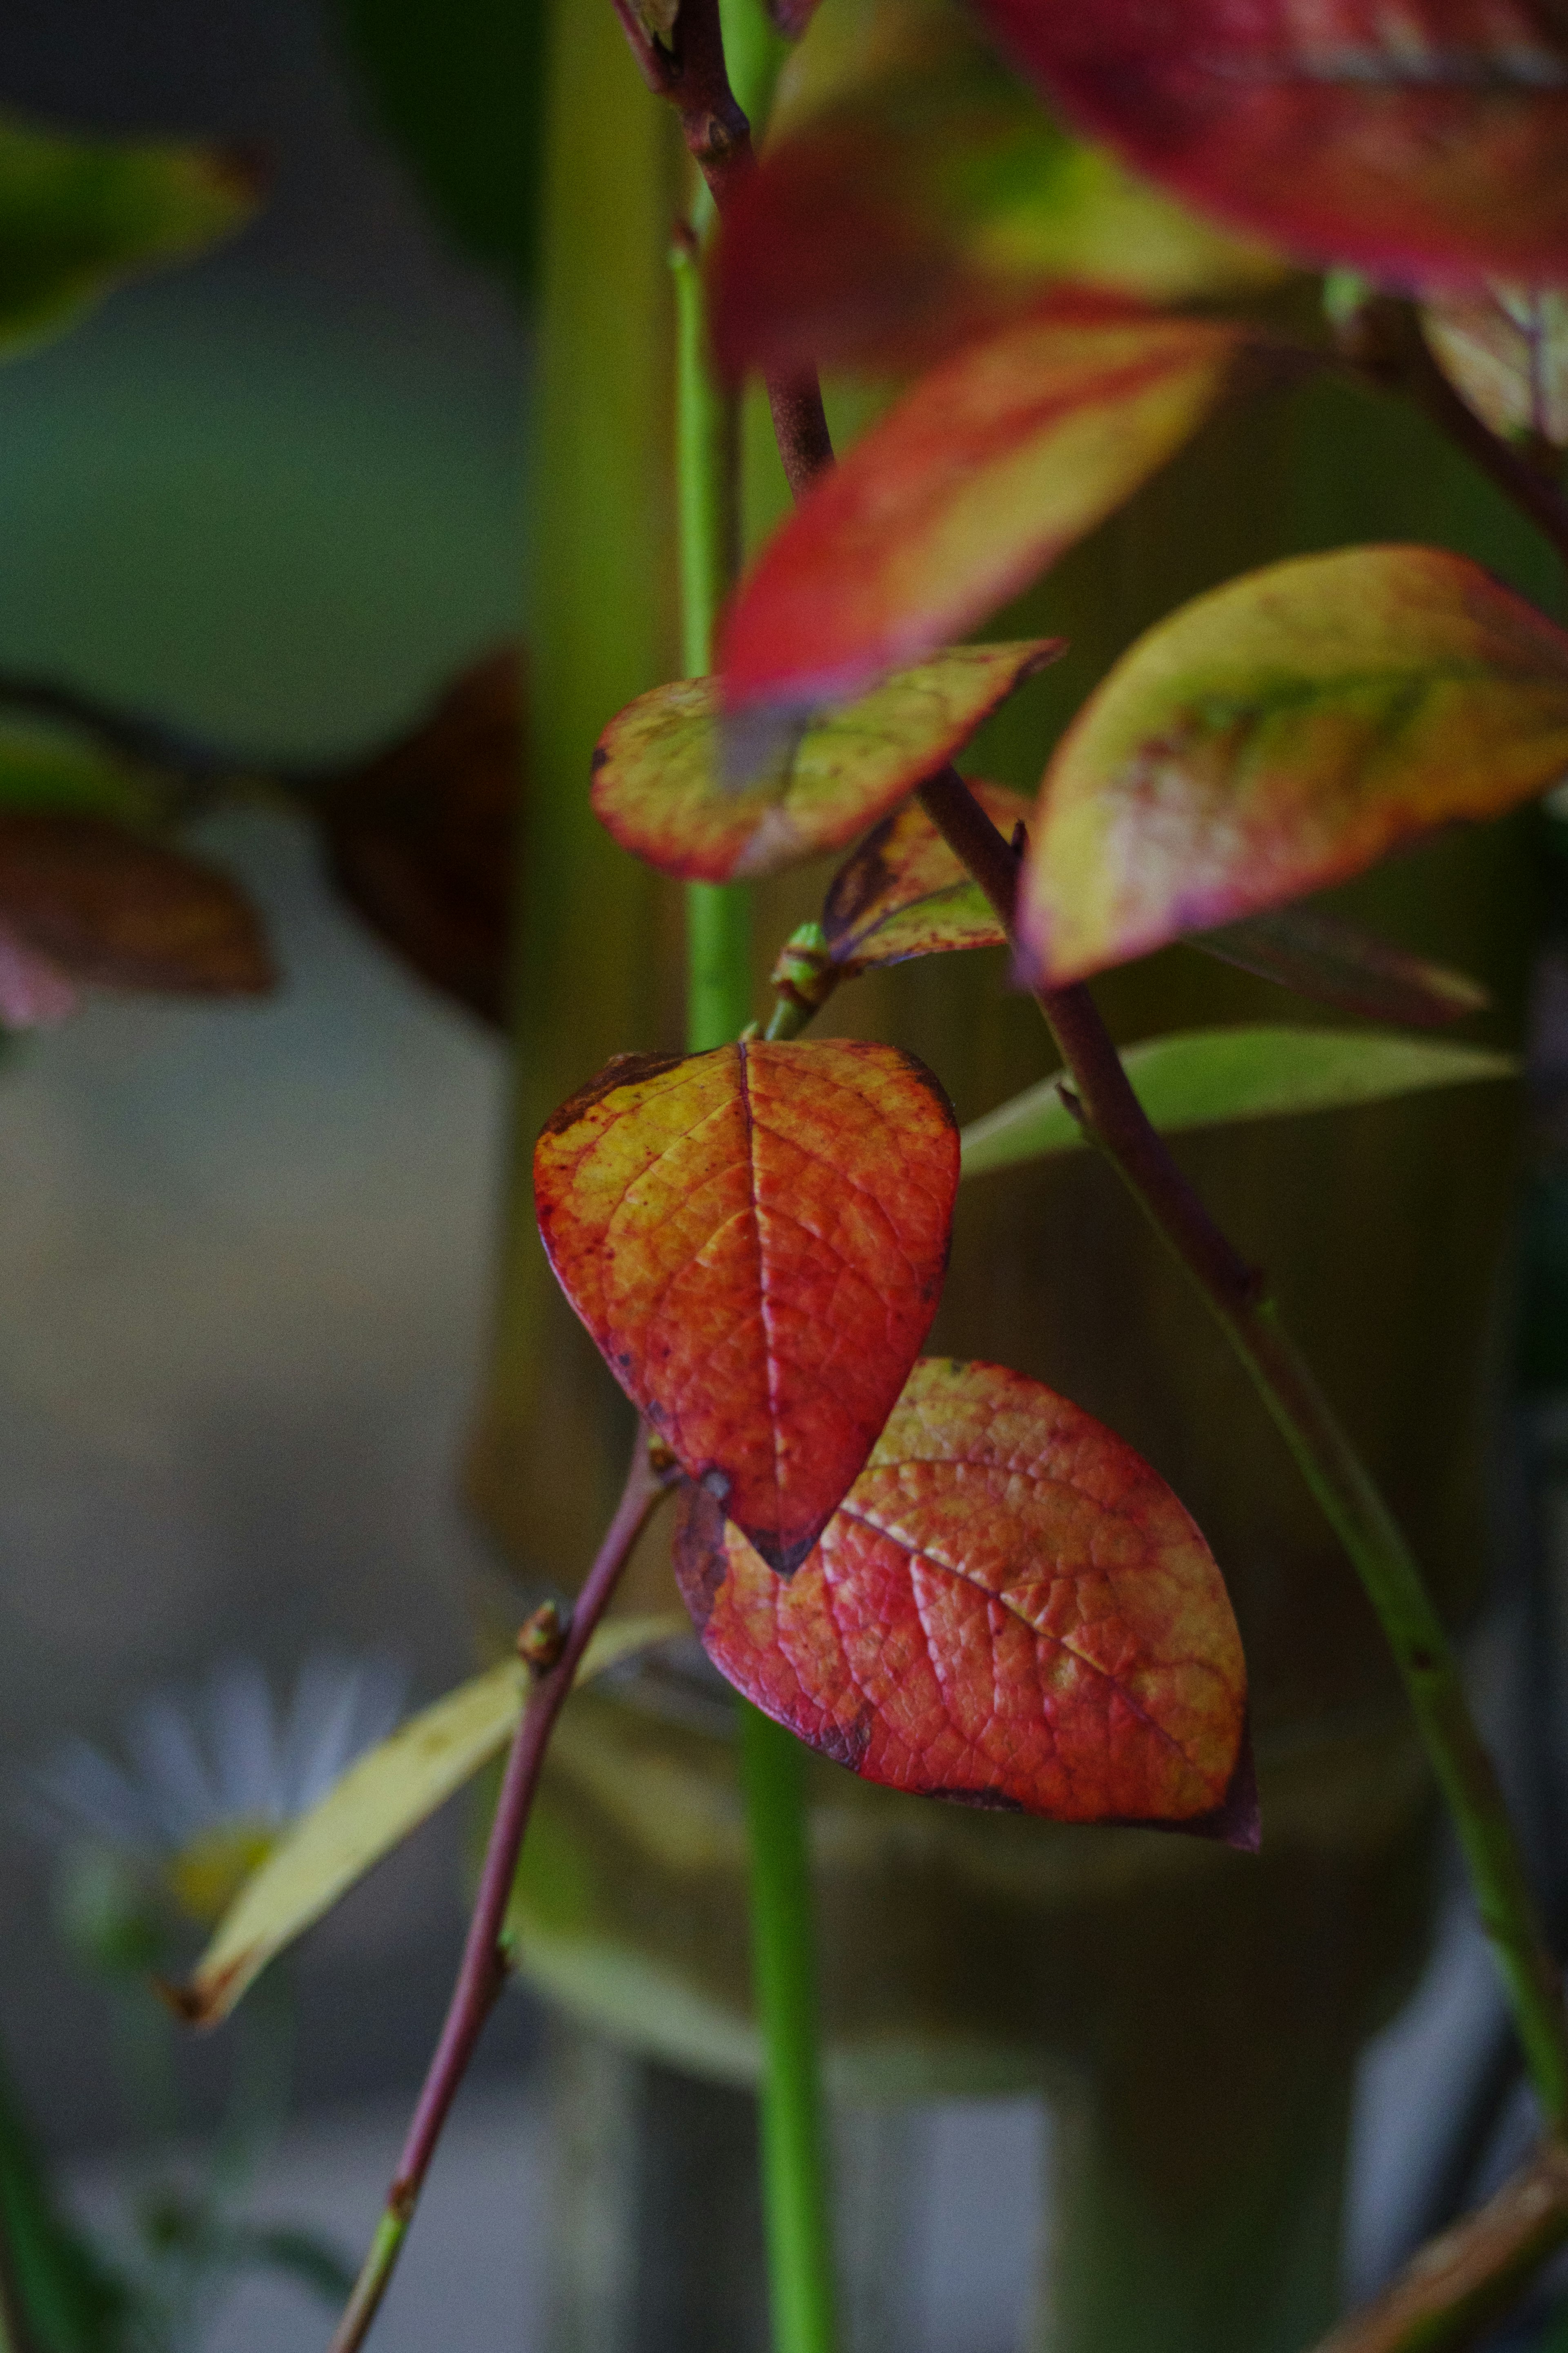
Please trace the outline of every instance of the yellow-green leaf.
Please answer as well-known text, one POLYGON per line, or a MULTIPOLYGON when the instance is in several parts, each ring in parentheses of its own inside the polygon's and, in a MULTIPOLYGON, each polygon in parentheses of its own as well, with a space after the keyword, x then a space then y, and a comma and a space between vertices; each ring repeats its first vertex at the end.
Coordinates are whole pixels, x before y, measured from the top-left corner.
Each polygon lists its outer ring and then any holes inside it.
POLYGON ((0 116, 0 353, 56 330, 117 280, 190 257, 235 231, 250 217, 258 200, 259 180, 253 164, 229 153, 184 142, 91 139, 42 130, 11 116, 0 116))
MULTIPOLYGON (((1134 1045, 1121 1058, 1135 1092, 1153 1124, 1166 1132, 1362 1104, 1432 1088, 1514 1076, 1520 1067, 1513 1057, 1487 1049, 1375 1031, 1315 1029, 1278 1026, 1244 1026, 1173 1034, 1134 1045)), ((1077 1149, 1084 1143, 1083 1130, 1058 1092, 1058 1072, 965 1128, 961 1138, 963 1176, 1077 1149)))
POLYGON ((891 677, 857 701, 814 720, 802 720, 760 753, 743 717, 726 717, 717 678, 679 681, 642 695, 610 723, 594 755, 593 806, 619 844, 660 870, 684 878, 720 881, 764 874, 844 845, 941 769, 989 714, 1063 649, 1059 640, 1037 640, 955 648, 891 677), (728 777, 733 764, 749 777, 766 761, 760 779, 732 789, 728 777))
POLYGON ((1485 819, 1547 791, 1568 772, 1568 635, 1470 561, 1432 547, 1365 547, 1274 565, 1197 598, 1147 632, 1113 668, 1063 738, 1047 771, 1020 885, 1020 965, 1034 984, 1060 985, 1144 954, 1182 934, 1210 930, 1358 873, 1400 843, 1459 818, 1485 819))
POLYGON ((1460 395, 1493 432, 1508 438, 1540 439, 1558 448, 1568 447, 1568 290, 1494 286, 1477 291, 1434 298, 1420 308, 1423 332, 1435 357, 1460 395))
MULTIPOLYGON (((333 1905, 346 1891, 506 1746, 520 1720, 526 1679, 521 1662, 510 1659, 470 1680, 419 1713, 357 1761, 317 1805, 289 1830, 239 1893, 188 1981, 172 1996, 186 2021, 204 2027, 222 2021, 267 1964, 333 1905)), ((688 1630, 683 1616, 657 1616, 612 1620, 595 1632, 577 1672, 577 1685, 658 1641, 688 1630)))

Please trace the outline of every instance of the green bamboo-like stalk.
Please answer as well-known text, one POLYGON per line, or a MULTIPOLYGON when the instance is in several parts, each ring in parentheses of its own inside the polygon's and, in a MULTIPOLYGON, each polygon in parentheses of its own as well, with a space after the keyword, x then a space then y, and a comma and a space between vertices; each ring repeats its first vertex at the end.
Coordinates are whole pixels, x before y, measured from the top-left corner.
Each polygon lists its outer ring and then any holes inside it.
MULTIPOLYGON (((800 1750, 793 1736, 741 1701, 740 1750, 750 1852, 754 2000, 763 2040, 762 2163, 774 2353, 832 2353, 836 2343, 834 2265, 824 2147, 820 2054, 807 1827, 800 1750)), ((737 565, 738 417, 734 398, 717 385, 708 359, 701 278, 696 237, 679 236, 671 255, 677 290, 677 451, 684 659, 689 675, 705 675, 710 668, 716 621, 737 565)), ((692 1052, 733 1039, 751 1018, 751 913, 746 887, 690 883, 687 888, 688 984, 687 1043, 692 1052)))

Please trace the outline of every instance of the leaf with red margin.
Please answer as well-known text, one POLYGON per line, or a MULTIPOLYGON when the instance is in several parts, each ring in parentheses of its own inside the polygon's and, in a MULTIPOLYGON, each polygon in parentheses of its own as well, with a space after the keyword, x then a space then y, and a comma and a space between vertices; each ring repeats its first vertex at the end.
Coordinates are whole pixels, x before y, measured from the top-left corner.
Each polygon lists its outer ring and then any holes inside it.
POLYGON ((992 1802, 1071 1822, 1159 1822, 1258 1843, 1246 1746, 1246 1676, 1240 1640, 1221 1575, 1199 1531, 1173 1493, 1121 1439, 1045 1386, 994 1366, 931 1359, 917 1365, 866 1466, 808 1560, 784 1584, 699 1488, 687 1491, 676 1547, 676 1573, 710 1659, 734 1686, 809 1745, 868 1779, 914 1793, 992 1802))
POLYGON ((726 702, 732 707, 837 698, 971 630, 1122 503, 1186 441, 1225 393, 1243 336, 1236 327, 1159 317, 1087 301, 1050 303, 968 346, 919 381, 811 491, 761 553, 724 624, 720 649, 726 702))
POLYGON ((641 695, 611 723, 594 754, 593 807, 620 845, 666 873, 714 881, 757 877, 842 846, 942 768, 980 724, 1023 683, 1066 649, 1058 639, 954 648, 891 678, 847 706, 787 729, 783 753, 762 780, 735 789, 728 781, 729 726, 745 732, 748 722, 726 720, 717 679, 681 681, 641 695))
POLYGON ((805 1557, 866 1460, 930 1327, 944 1274, 959 1161, 956 1124, 941 1086, 916 1059, 890 1047, 850 1041, 774 1044, 750 1041, 688 1058, 620 1056, 554 1115, 535 1149, 535 1194, 541 1233, 557 1278, 621 1386, 665 1439, 686 1472, 713 1493, 773 1567, 788 1574, 805 1557))
POLYGON ((980 12, 1015 58, 1089 135, 1109 140, 1133 167, 1226 222, 1319 262, 1344 262, 1384 275, 1448 280, 1507 277, 1568 283, 1568 22, 1553 0, 1100 0, 1078 7, 1058 0, 979 0, 980 12))
MULTIPOLYGON (((822 923, 829 961, 845 980, 869 969, 937 953, 1005 944, 1005 935, 984 896, 918 802, 910 802, 871 832, 835 878, 825 901, 822 923)), ((1006 837, 1033 816, 1033 805, 1026 797, 1001 786, 971 779, 968 788, 1006 837)))
POLYGON ((1239 243, 1126 174, 1110 154, 1075 140, 995 58, 963 16, 913 11, 879 32, 879 69, 768 142, 757 169, 737 186, 719 229, 713 261, 713 337, 719 364, 737 379, 749 367, 786 374, 805 366, 918 364, 1068 283, 1158 304, 1248 292, 1279 281, 1290 266, 1259 246, 1239 243))
POLYGON ((1559 449, 1568 447, 1568 293, 1497 285, 1473 294, 1436 298, 1420 308, 1425 340, 1455 388, 1494 433, 1508 438, 1537 439, 1559 449))
POLYGON ((1365 547, 1285 562, 1242 577, 1190 603, 1150 630, 1116 664, 1064 736, 1047 771, 1020 883, 1019 965, 1034 985, 1060 985, 1351 877, 1401 843, 1455 819, 1486 819, 1546 791, 1568 772, 1568 635, 1468 559, 1429 547, 1365 547))

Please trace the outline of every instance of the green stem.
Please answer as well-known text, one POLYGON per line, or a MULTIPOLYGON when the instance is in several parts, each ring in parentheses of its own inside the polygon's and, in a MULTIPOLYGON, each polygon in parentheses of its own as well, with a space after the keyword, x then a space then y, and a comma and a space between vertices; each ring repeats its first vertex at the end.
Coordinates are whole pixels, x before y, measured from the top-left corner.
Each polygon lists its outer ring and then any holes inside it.
MULTIPOLYGON (((801 1750, 794 1736, 741 1701, 740 1750, 750 1854, 754 2000, 763 2041, 762 2166, 774 2353, 832 2353, 836 2341, 834 2271, 824 2146, 813 1913, 801 1750)), ((684 659, 689 675, 709 673, 718 614, 737 570, 738 419, 733 400, 718 387, 709 359, 697 237, 689 231, 678 236, 671 256, 677 292, 677 443, 684 659)), ((752 1005, 750 894, 744 886, 687 885, 688 1049, 700 1052, 725 1043, 748 1026, 752 1005)))

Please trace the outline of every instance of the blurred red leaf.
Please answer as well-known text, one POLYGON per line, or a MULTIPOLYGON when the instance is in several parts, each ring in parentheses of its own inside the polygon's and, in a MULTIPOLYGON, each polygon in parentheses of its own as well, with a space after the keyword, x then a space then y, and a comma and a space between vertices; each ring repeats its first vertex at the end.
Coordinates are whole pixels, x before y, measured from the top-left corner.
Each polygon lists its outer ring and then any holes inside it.
MULTIPOLYGON (((872 830, 835 878, 824 902, 823 927, 829 960, 846 979, 871 968, 932 954, 1003 944, 1005 937, 989 903, 918 802, 910 801, 872 830)), ((996 785, 971 779, 968 787, 1005 836, 1033 816, 1033 805, 1026 797, 996 785)))
POLYGON ((1405 280, 1506 277, 1554 284, 1568 282, 1568 26, 1557 0, 1406 0, 1396 9, 1374 0, 1102 0, 1077 7, 1057 0, 979 0, 980 10, 1011 54, 1089 135, 1108 139, 1130 163, 1185 199, 1317 262, 1341 262, 1405 280))
POLYGON ((101 818, 34 813, 0 815, 0 919, 26 948, 59 969, 69 982, 179 994, 248 996, 271 989, 277 977, 257 913, 236 883, 224 873, 184 853, 139 837, 101 818))
POLYGON ((8 924, 0 922, 0 1029, 18 1030, 56 1027, 77 1009, 80 993, 59 965, 33 950, 8 924))
POLYGON ((721 657, 726 701, 734 706, 840 697, 970 631, 1132 494, 1188 438, 1224 393, 1241 338, 1237 329, 1128 312, 1124 306, 1054 302, 968 346, 917 383, 811 491, 763 550, 723 625, 721 657))
POLYGON ((504 1027, 507 959, 522 752, 522 662, 518 649, 502 646, 457 678, 426 720, 408 738, 331 781, 321 802, 321 818, 333 880, 342 894, 377 934, 426 980, 495 1025, 504 1027))
POLYGON ((750 1042, 689 1058, 619 1057, 554 1115, 535 1150, 535 1188, 541 1234, 559 1281, 623 1388, 665 1438, 688 1475, 704 1483, 775 1568, 787 1573, 804 1557, 864 1462, 930 1326, 942 1281, 958 1169, 957 1127, 941 1087, 915 1059, 886 1046, 837 1041, 773 1045, 750 1042))
POLYGON ((866 1465, 814 1551, 788 1583, 781 1582, 700 1489, 688 1490, 676 1550, 677 1575, 710 1658, 739 1690, 811 1746, 868 1779, 911 1792, 1005 1805, 1067 1821, 1163 1822, 1258 1843, 1245 1759, 1246 1676, 1240 1641, 1222 1577, 1197 1528, 1171 1491, 1121 1440, 1043 1385, 995 1366, 930 1359, 917 1365, 866 1465))
POLYGON ((763 875, 844 844, 941 768, 993 711, 1065 649, 1058 640, 952 648, 923 664, 889 678, 861 699, 814 720, 785 718, 775 737, 770 712, 759 751, 748 733, 749 721, 726 719, 716 679, 679 681, 642 695, 611 723, 594 754, 593 807, 620 845, 667 873, 717 881, 763 875), (763 765, 762 781, 734 786, 726 778, 728 758, 747 769, 763 765))
POLYGON ((1274 565, 1197 598, 1148 631, 1115 666, 1064 736, 1047 769, 1020 885, 1020 963, 1035 981, 1057 986, 1151 951, 1172 938, 1237 920, 1360 872, 1399 843, 1457 818, 1486 818, 1546 791, 1568 771, 1568 635, 1469 561, 1432 547, 1365 547, 1274 565))

